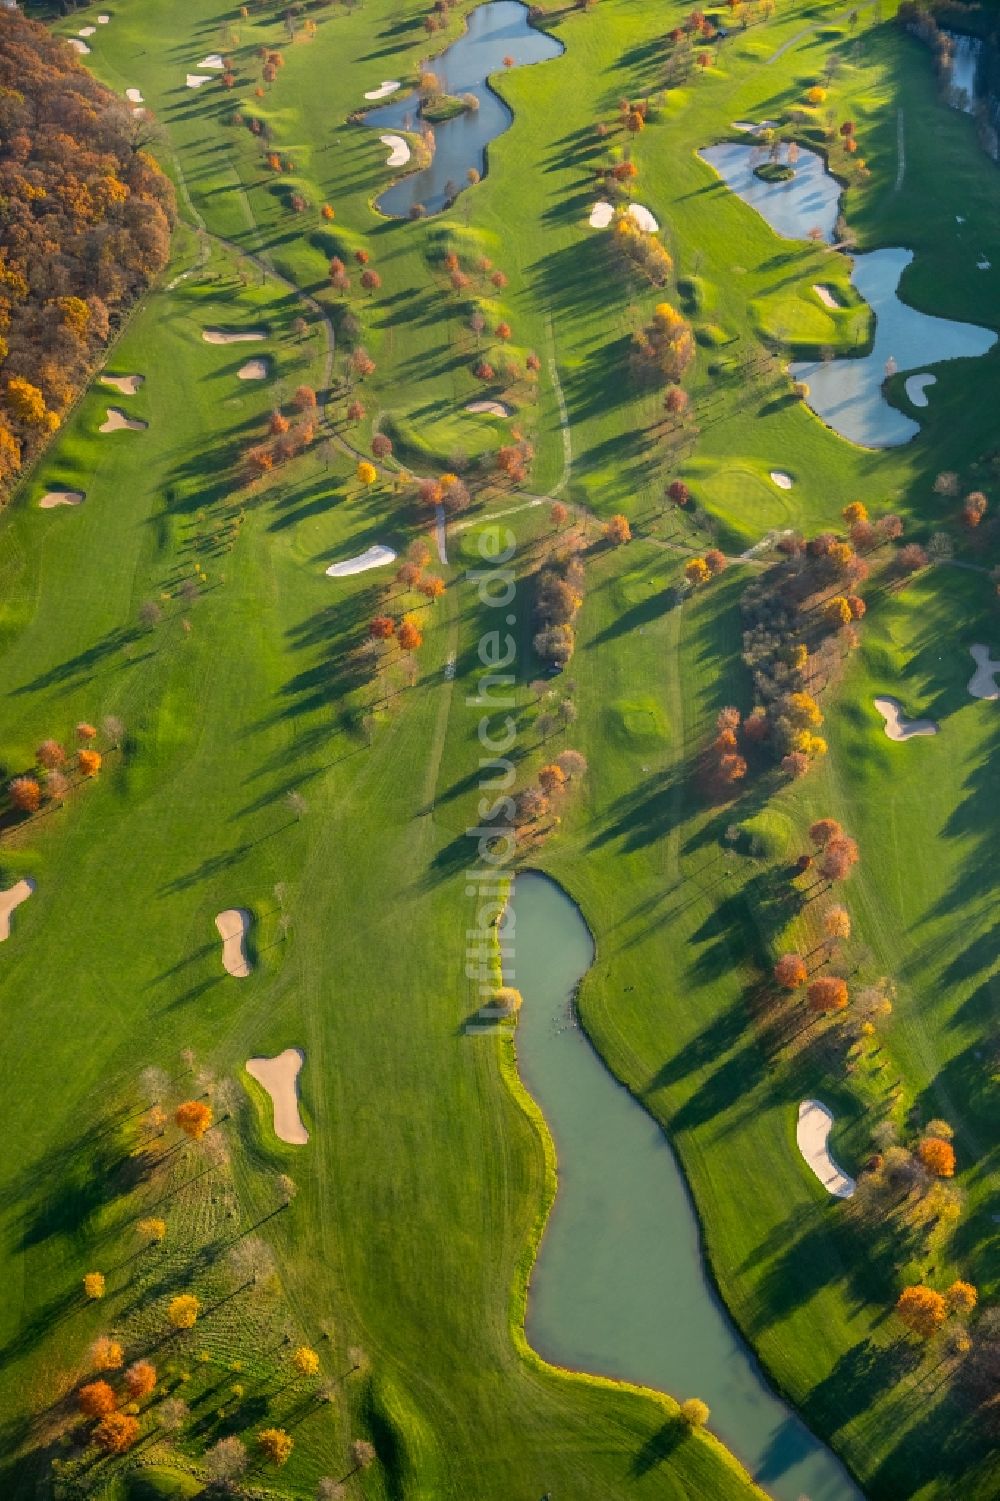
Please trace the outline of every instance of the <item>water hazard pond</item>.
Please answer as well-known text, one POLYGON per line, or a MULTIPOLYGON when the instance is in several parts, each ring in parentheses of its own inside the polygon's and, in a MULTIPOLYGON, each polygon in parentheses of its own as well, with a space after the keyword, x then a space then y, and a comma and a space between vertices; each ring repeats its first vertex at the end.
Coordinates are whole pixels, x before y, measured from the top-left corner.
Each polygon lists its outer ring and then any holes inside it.
POLYGON ((722 1308, 703 1267, 698 1227, 686 1186, 668 1142, 656 1122, 609 1073, 574 1020, 572 999, 577 983, 594 961, 594 945, 580 911, 556 883, 536 872, 517 876, 512 897, 514 973, 507 977, 525 996, 517 1031, 518 1065, 522 1078, 547 1119, 558 1153, 558 1192, 530 1283, 526 1331, 533 1347, 556 1364, 649 1385, 678 1397, 699 1396, 711 1407, 711 1426, 776 1501, 862 1501, 861 1494, 838 1461, 772 1391, 722 1308))
MULTIPOLYGON (((560 55, 564 50, 562 43, 529 23, 527 7, 516 0, 492 0, 470 12, 466 32, 428 66, 438 79, 442 91, 451 96, 474 95, 479 107, 434 125, 436 146, 430 165, 401 179, 378 197, 377 208, 386 215, 406 218, 417 203, 429 214, 440 212, 466 183, 469 169, 484 173, 488 143, 507 130, 513 119, 512 111, 487 83, 488 76, 503 72, 507 57, 517 66, 544 61, 560 55)), ((381 130, 420 129, 419 96, 414 92, 365 114, 365 125, 381 130)))
MULTIPOLYGON (((809 384, 808 404, 837 434, 861 446, 878 448, 901 445, 920 432, 918 423, 888 402, 882 390, 889 359, 900 372, 919 372, 948 359, 984 356, 998 340, 994 330, 922 313, 900 299, 896 288, 914 252, 899 248, 882 248, 855 256, 850 280, 875 315, 874 345, 867 355, 813 363, 792 363, 790 375, 809 384)), ((727 187, 756 210, 780 237, 804 239, 814 227, 827 242, 832 242, 841 189, 818 154, 802 147, 792 179, 766 183, 754 175, 755 147, 740 143, 725 143, 704 149, 699 155, 716 170, 727 187)))

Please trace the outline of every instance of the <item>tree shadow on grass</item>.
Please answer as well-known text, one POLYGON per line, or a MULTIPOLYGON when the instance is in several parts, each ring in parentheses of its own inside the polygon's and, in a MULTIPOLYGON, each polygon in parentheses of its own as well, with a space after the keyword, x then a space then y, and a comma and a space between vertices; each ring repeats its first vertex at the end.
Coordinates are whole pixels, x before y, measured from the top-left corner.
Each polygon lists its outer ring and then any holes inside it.
POLYGON ((631 1462, 631 1474, 637 1478, 645 1476, 669 1460, 679 1445, 688 1434, 689 1430, 680 1418, 672 1417, 645 1441, 631 1462))

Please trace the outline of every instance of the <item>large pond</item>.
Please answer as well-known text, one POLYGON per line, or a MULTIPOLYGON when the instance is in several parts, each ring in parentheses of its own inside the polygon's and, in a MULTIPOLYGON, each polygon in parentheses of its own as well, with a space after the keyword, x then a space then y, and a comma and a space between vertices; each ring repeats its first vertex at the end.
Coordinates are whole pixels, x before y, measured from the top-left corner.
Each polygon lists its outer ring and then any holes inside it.
POLYGON ((778 1501, 862 1501, 861 1494, 838 1461, 773 1392, 718 1300, 703 1267, 699 1230, 687 1189, 670 1146, 656 1122, 609 1073, 575 1021, 574 988, 594 961, 594 943, 577 907, 555 883, 535 872, 517 876, 504 935, 513 957, 505 975, 525 996, 517 1031, 518 1064, 524 1082, 543 1111, 557 1147, 558 1192, 531 1281, 526 1330, 533 1347, 556 1364, 646 1384, 678 1397, 698 1396, 709 1404, 713 1429, 778 1501))
MULTIPOLYGON (((896 289, 913 252, 899 248, 887 248, 855 256, 850 280, 875 314, 874 348, 864 357, 844 357, 823 363, 793 363, 789 372, 809 385, 808 405, 838 434, 859 445, 876 448, 901 445, 920 431, 918 423, 886 401, 882 386, 892 367, 901 372, 925 372, 946 359, 983 356, 997 342, 997 334, 989 329, 923 314, 900 300, 896 289)), ((802 148, 794 177, 780 184, 766 184, 753 174, 759 148, 741 143, 726 143, 700 152, 731 190, 757 211, 779 236, 804 239, 814 225, 832 242, 840 190, 819 154, 802 148)))
MULTIPOLYGON (((514 114, 486 81, 491 74, 503 73, 507 57, 517 66, 549 60, 565 50, 559 40, 529 24, 527 7, 516 0, 492 0, 469 13, 467 32, 427 66, 438 78, 442 91, 453 96, 474 95, 479 107, 434 125, 436 146, 430 166, 398 181, 378 198, 377 207, 388 216, 407 217, 416 203, 429 214, 440 212, 467 183, 469 169, 485 172, 487 145, 509 127, 514 114)), ((382 131, 420 128, 419 97, 415 91, 366 114, 365 123, 382 131)))

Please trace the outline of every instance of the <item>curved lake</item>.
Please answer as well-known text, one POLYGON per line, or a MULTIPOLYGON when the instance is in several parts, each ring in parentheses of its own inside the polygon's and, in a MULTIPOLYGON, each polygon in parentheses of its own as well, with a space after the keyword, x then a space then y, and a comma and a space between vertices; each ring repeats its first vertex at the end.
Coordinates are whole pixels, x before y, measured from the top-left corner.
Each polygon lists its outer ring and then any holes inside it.
POLYGON ((704 1271, 698 1226, 685 1184, 669 1144, 656 1122, 609 1073, 575 1021, 573 995, 595 956, 591 936, 577 907, 554 882, 535 872, 516 876, 503 942, 514 956, 504 975, 525 996, 516 1034, 520 1076, 545 1115, 558 1152, 558 1192, 531 1280, 526 1330, 533 1347, 556 1364, 646 1384, 680 1398, 699 1396, 711 1407, 711 1427, 778 1501, 862 1501, 861 1494, 838 1461, 773 1392, 727 1316, 704 1271))
MULTIPOLYGON (((508 129, 513 117, 512 111, 487 83, 489 75, 504 72, 504 57, 512 58, 516 67, 555 58, 565 50, 561 42, 528 23, 528 8, 517 0, 491 0, 470 13, 466 32, 426 67, 436 75, 444 92, 454 96, 473 94, 480 107, 434 125, 436 148, 430 165, 401 179, 377 198, 377 208, 388 216, 407 217, 415 204, 421 204, 428 214, 440 212, 457 192, 467 186, 467 172, 473 168, 481 175, 485 172, 487 144, 508 129)), ((420 129, 419 96, 414 92, 365 114, 365 124, 380 130, 420 129)))
MULTIPOLYGON (((902 248, 885 248, 855 256, 850 281, 872 309, 875 319, 873 349, 863 357, 843 357, 824 362, 796 362, 789 366, 790 375, 809 384, 808 406, 839 435, 863 447, 878 448, 901 445, 920 432, 919 423, 887 402, 883 390, 889 360, 898 372, 924 372, 945 360, 985 355, 998 340, 995 331, 922 313, 900 300, 897 290, 901 276, 913 258, 913 252, 902 248)), ((805 240, 811 227, 818 227, 827 241, 832 242, 841 189, 818 154, 802 147, 794 177, 782 183, 764 183, 752 172, 755 162, 766 159, 766 150, 741 143, 727 143, 704 149, 700 156, 711 165, 730 189, 756 210, 779 236, 805 240)))

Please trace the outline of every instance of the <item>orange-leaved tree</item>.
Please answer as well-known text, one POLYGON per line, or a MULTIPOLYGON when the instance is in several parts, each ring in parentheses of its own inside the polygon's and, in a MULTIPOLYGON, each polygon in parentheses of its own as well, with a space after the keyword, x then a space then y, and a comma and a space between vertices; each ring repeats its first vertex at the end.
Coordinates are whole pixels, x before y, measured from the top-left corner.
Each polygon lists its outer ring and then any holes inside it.
POLYGON ((81 748, 77 755, 77 766, 82 775, 89 777, 94 777, 99 773, 102 763, 102 758, 99 752, 90 748, 81 748))
POLYGON ((920 1142, 918 1148, 918 1157, 926 1169, 936 1177, 953 1177, 955 1169, 956 1161, 954 1149, 948 1141, 934 1136, 925 1136, 920 1142))
POLYGON ((157 1383, 157 1374, 156 1367, 147 1360, 140 1360, 133 1363, 126 1371, 124 1377, 124 1382, 129 1395, 132 1400, 138 1402, 143 1400, 152 1393, 157 1383))
POLYGON ((180 1104, 175 1111, 175 1124, 187 1135, 196 1140, 201 1139, 212 1123, 213 1113, 211 1106, 200 1100, 189 1100, 180 1104))
POLYGON ((774 978, 781 987, 788 990, 794 990, 802 986, 808 978, 808 970, 802 955, 795 952, 789 952, 780 956, 774 968, 774 978))
POLYGON ((39 809, 41 802, 41 788, 39 783, 34 777, 26 776, 21 776, 13 779, 9 786, 10 799, 14 808, 21 812, 32 813, 39 809))
POLYGON ((90 1362, 93 1370, 118 1369, 123 1365, 123 1348, 120 1342, 108 1336, 99 1336, 92 1344, 90 1350, 90 1362))
POLYGON ((133 1416, 123 1412, 112 1412, 101 1420, 94 1432, 94 1441, 108 1454, 120 1454, 125 1452, 138 1440, 140 1429, 139 1421, 133 1416))
POLYGON ((906 1287, 896 1302, 895 1310, 902 1323, 913 1333, 925 1339, 933 1335, 944 1323, 947 1313, 947 1305, 944 1297, 936 1291, 921 1284, 906 1287))
POLYGON ((837 1011, 844 1009, 848 1003, 848 989, 845 979, 835 976, 821 976, 810 984, 807 991, 808 1001, 811 1009, 816 1012, 837 1011))
POLYGON ((106 1380, 98 1380, 82 1386, 77 1394, 77 1403, 81 1412, 87 1417, 101 1417, 113 1411, 118 1404, 114 1391, 106 1380))
POLYGON ((84 1274, 83 1281, 84 1296, 89 1300, 99 1300, 105 1296, 105 1276, 98 1271, 92 1271, 84 1274))
POLYGON ((976 1288, 968 1282, 957 1280, 946 1289, 945 1298, 951 1312, 961 1315, 967 1315, 973 1312, 978 1302, 978 1294, 976 1288))

